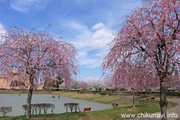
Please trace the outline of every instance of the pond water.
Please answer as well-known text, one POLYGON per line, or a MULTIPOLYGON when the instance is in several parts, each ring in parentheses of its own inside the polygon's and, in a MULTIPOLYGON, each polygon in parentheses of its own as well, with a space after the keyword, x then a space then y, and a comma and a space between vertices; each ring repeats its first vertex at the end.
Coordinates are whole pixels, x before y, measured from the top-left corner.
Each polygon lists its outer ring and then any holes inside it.
MULTIPOLYGON (((83 111, 83 109, 87 107, 91 107, 91 111, 102 110, 106 109, 110 109, 113 107, 110 105, 104 104, 93 102, 86 101, 82 100, 74 99, 67 97, 60 96, 60 98, 57 97, 59 96, 55 96, 55 99, 52 98, 52 95, 46 94, 33 94, 32 100, 32 104, 35 103, 51 103, 55 105, 55 108, 53 112, 57 114, 59 113, 63 113, 65 112, 64 103, 79 103, 80 110, 83 111)), ((27 103, 27 94, 21 94, 20 96, 17 94, 0 94, 0 107, 3 106, 12 106, 12 110, 11 112, 6 114, 6 116, 15 116, 24 115, 24 110, 22 109, 22 105, 27 103)), ((51 112, 49 108, 48 113, 49 115, 51 112)), ((2 112, 0 112, 0 116, 2 116, 2 112)))

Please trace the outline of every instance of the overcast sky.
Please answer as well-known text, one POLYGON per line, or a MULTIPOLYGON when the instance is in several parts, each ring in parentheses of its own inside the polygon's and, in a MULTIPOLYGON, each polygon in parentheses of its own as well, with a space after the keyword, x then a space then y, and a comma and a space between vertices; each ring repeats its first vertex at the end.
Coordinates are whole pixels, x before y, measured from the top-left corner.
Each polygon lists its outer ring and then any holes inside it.
POLYGON ((120 30, 123 20, 123 16, 129 14, 132 9, 140 6, 141 2, 140 0, 0 0, 0 33, 7 32, 2 29, 12 24, 21 27, 27 30, 42 31, 46 29, 48 25, 52 24, 49 30, 54 36, 62 36, 64 41, 68 42, 73 43, 78 50, 78 54, 77 58, 80 64, 79 68, 80 72, 77 77, 78 80, 86 81, 87 80, 99 79, 102 74, 102 69, 101 64, 105 56, 109 50, 109 44, 113 39, 114 35, 120 30))

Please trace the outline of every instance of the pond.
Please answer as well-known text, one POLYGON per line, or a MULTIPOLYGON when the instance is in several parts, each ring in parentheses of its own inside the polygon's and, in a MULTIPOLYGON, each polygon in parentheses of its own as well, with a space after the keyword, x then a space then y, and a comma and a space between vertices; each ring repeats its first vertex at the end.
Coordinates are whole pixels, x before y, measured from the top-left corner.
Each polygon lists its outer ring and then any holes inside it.
MULTIPOLYGON (((67 97, 60 96, 60 98, 57 97, 59 96, 55 96, 55 100, 53 97, 52 99, 52 95, 46 94, 33 94, 32 100, 32 104, 35 103, 51 103, 55 105, 55 108, 53 112, 56 114, 60 113, 64 113, 66 111, 64 107, 64 103, 79 103, 80 110, 83 111, 84 108, 91 107, 91 111, 102 110, 106 109, 110 109, 113 107, 110 105, 93 102, 86 101, 82 100, 74 99, 67 97)), ((24 115, 24 110, 22 109, 22 105, 25 104, 27 104, 27 94, 21 94, 19 97, 19 94, 0 94, 0 107, 3 106, 12 106, 12 112, 6 114, 6 116, 15 116, 24 115)), ((46 112, 49 114, 52 112, 49 110, 46 112)), ((2 116, 2 112, 0 112, 0 116, 2 116)))

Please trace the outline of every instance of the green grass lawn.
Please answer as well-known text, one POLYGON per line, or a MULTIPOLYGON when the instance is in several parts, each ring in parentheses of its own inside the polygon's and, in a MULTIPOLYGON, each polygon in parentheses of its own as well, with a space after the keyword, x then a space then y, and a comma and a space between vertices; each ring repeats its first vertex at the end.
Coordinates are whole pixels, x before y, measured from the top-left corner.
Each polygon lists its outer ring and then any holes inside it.
POLYGON ((118 101, 124 99, 123 95, 122 97, 113 96, 109 96, 97 94, 89 93, 85 93, 69 92, 54 92, 56 91, 52 92, 52 94, 64 96, 69 97, 76 99, 91 101, 105 104, 110 104, 115 101, 118 101))

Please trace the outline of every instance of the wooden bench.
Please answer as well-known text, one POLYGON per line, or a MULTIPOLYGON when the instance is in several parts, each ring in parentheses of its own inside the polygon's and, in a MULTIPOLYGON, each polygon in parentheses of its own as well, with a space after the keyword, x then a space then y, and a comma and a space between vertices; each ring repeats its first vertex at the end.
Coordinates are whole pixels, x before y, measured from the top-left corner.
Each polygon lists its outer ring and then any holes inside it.
POLYGON ((151 101, 151 97, 146 97, 139 99, 140 103, 145 103, 151 101))
POLYGON ((83 112, 87 111, 91 111, 91 107, 87 107, 89 108, 84 108, 83 112))
POLYGON ((144 99, 139 99, 140 103, 144 103, 143 104, 149 101, 150 100, 146 99, 142 98, 144 99))

